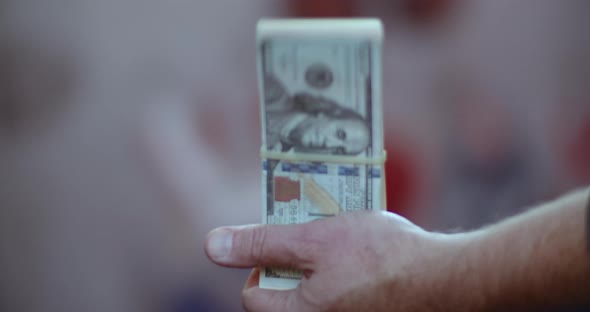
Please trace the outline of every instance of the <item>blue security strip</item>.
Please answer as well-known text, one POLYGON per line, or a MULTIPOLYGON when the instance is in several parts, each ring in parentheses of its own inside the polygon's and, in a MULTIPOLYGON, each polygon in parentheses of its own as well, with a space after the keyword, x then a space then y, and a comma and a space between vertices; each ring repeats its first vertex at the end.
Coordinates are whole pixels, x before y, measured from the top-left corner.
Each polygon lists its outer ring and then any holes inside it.
POLYGON ((381 170, 378 168, 372 168, 368 173, 369 177, 372 178, 380 178, 381 176, 381 170))
POLYGON ((359 168, 357 167, 353 167, 339 166, 338 169, 338 175, 341 176, 359 176, 359 168))
POLYGON ((323 164, 307 163, 293 163, 284 162, 280 165, 283 172, 307 173, 322 174, 328 174, 328 169, 327 165, 323 164))

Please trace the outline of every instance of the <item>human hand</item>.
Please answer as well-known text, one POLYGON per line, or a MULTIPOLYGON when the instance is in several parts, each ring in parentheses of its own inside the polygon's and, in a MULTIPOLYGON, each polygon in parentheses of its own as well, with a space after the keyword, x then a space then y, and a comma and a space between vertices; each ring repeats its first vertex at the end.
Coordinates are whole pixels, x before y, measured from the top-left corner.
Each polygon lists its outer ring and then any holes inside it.
POLYGON ((470 310, 461 290, 456 288, 464 280, 451 278, 450 268, 457 265, 455 255, 464 245, 466 240, 462 234, 448 235, 427 232, 401 217, 391 213, 381 212, 357 212, 297 225, 261 225, 218 228, 209 233, 206 245, 206 253, 212 261, 221 266, 244 268, 251 267, 294 267, 304 271, 304 278, 296 289, 283 291, 258 288, 259 269, 254 269, 243 290, 242 299, 246 311, 462 311, 470 310), (462 298, 448 294, 448 287, 455 287, 453 293, 462 298), (449 304, 456 299, 457 305, 449 304))

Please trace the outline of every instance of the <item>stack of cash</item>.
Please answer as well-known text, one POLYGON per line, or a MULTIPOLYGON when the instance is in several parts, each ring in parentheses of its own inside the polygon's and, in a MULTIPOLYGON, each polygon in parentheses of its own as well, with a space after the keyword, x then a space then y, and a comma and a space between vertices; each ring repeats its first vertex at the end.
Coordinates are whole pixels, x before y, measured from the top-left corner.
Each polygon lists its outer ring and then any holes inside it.
MULTIPOLYGON (((381 210, 385 207, 383 130, 381 88, 381 51, 383 36, 383 26, 377 19, 277 19, 259 21, 257 28, 258 74, 261 101, 263 188, 263 224, 296 224, 333 216, 341 212, 359 210, 381 210)), ((301 278, 301 272, 284 268, 262 268, 259 287, 274 289, 289 289, 297 286, 301 278)))

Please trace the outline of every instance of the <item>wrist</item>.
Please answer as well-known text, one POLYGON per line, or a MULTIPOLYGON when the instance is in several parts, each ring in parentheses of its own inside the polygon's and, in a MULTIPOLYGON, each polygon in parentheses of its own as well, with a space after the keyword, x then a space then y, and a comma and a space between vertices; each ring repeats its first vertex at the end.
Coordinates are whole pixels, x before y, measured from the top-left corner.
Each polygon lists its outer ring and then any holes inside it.
POLYGON ((456 273, 465 277, 465 287, 464 291, 468 293, 475 306, 474 311, 500 311, 504 308, 502 301, 507 298, 503 294, 504 283, 509 279, 505 277, 510 274, 507 265, 518 267, 517 263, 521 255, 513 254, 505 250, 506 239, 501 236, 496 229, 492 228, 478 230, 473 232, 465 233, 465 237, 461 252, 463 256, 463 271, 456 273))
POLYGON ((397 284, 397 289, 390 289, 392 295, 406 292, 408 288, 413 292, 408 295, 423 309, 399 309, 400 311, 427 310, 444 312, 481 311, 485 306, 487 298, 477 266, 478 262, 477 252, 479 236, 475 233, 440 234, 436 233, 426 233, 428 243, 424 245, 419 261, 413 262, 405 272, 407 279, 397 284))
POLYGON ((441 278, 439 278, 439 287, 442 291, 441 296, 445 307, 449 307, 444 311, 482 311, 489 303, 491 298, 480 269, 481 260, 480 255, 481 242, 483 238, 482 233, 476 232, 467 232, 447 235, 443 237, 447 262, 440 270, 441 278))
POLYGON ((582 217, 582 202, 578 193, 573 193, 490 227, 473 232, 466 251, 472 266, 471 272, 478 272, 478 288, 484 299, 484 306, 479 310, 490 311, 521 310, 539 307, 547 308, 565 303, 572 304, 587 302, 587 291, 590 287, 590 267, 588 261, 580 261, 588 259, 584 243, 585 221, 582 217))

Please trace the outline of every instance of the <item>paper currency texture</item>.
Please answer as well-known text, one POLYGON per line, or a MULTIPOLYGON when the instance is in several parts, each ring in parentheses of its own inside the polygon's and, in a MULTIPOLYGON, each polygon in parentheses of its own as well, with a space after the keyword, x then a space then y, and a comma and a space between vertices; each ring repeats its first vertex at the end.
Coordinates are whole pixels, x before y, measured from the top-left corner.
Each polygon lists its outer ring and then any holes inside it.
MULTIPOLYGON (((384 188, 383 165, 384 158, 381 92, 381 45, 383 33, 381 23, 374 19, 286 19, 282 20, 260 20, 257 30, 258 71, 261 102, 263 177, 263 224, 295 224, 332 216, 344 211, 363 210, 381 210, 384 206, 384 188)), ((260 288, 286 289, 296 287, 302 277, 298 271, 285 268, 265 268, 261 271, 260 288)))

